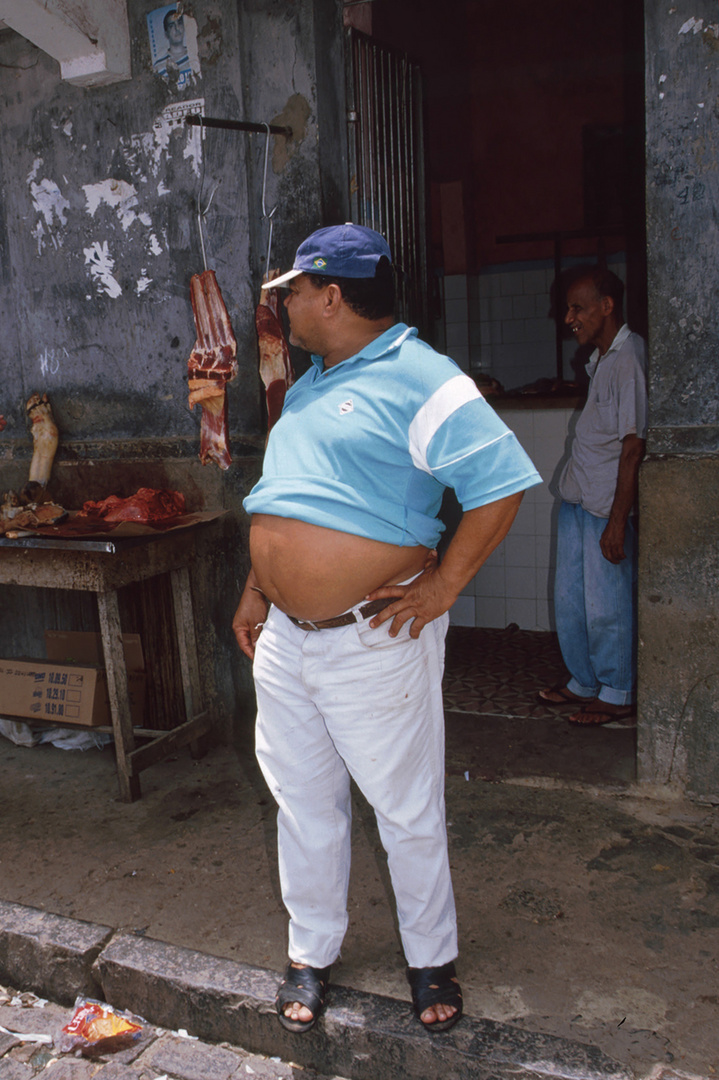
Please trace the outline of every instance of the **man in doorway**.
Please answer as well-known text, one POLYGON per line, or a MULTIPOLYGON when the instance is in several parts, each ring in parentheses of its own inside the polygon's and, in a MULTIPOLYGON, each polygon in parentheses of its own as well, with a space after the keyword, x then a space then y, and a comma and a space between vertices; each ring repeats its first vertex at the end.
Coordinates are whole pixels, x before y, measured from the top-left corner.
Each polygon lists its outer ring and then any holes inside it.
POLYGON ((282 415, 270 432, 261 479, 243 503, 252 517, 250 540, 252 568, 233 623, 239 646, 252 659, 258 706, 256 749, 259 763, 278 806, 278 848, 283 899, 289 914, 289 963, 276 1000, 279 1023, 293 1031, 307 1031, 321 1014, 331 965, 338 956, 347 925, 347 893, 350 862, 351 778, 373 807, 388 859, 415 1013, 428 1031, 446 1030, 461 1018, 462 998, 456 976, 457 926, 448 859, 444 804, 444 728, 441 687, 448 609, 511 526, 524 490, 541 480, 518 442, 459 368, 418 339, 416 330, 395 321, 390 247, 377 231, 350 224, 317 230, 299 247, 293 269, 267 286, 288 285, 289 341, 312 354, 311 367, 287 392, 282 415), (437 516, 446 486, 455 490, 465 513, 440 564, 434 554, 442 529, 437 516))
POLYGON ((644 455, 647 420, 646 347, 642 338, 630 331, 623 318, 623 283, 613 272, 598 268, 580 271, 568 290, 566 322, 579 344, 595 347, 587 366, 590 382, 587 402, 578 421, 569 459, 561 474, 555 590, 555 614, 560 647, 570 678, 568 683, 539 691, 539 699, 546 704, 576 709, 569 722, 582 725, 596 725, 633 718, 636 712, 636 598, 637 540, 633 511, 636 503, 639 467, 644 455))

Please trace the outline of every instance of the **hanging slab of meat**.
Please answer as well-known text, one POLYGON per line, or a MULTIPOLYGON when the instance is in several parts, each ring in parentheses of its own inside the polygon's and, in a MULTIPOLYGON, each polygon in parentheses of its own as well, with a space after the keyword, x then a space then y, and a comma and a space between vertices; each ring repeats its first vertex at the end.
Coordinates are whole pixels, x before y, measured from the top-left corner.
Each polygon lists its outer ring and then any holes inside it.
MULTIPOLYGON (((255 319, 258 336, 260 361, 259 368, 260 376, 265 387, 267 407, 269 432, 281 413, 286 391, 294 381, 294 374, 279 312, 280 299, 278 289, 263 289, 261 301, 256 309, 255 319)), ((280 272, 274 271, 269 280, 280 272)))
POLYGON ((190 287, 197 339, 188 362, 190 410, 198 403, 202 406, 200 459, 204 465, 213 460, 221 469, 227 469, 231 463, 228 442, 227 404, 225 385, 237 375, 237 346, 225 304, 219 289, 214 271, 208 270, 191 278, 190 287))
POLYGON ((78 515, 104 520, 109 523, 128 521, 149 524, 167 521, 185 514, 185 498, 180 492, 164 489, 141 488, 134 495, 124 498, 114 495, 100 501, 86 501, 78 515))

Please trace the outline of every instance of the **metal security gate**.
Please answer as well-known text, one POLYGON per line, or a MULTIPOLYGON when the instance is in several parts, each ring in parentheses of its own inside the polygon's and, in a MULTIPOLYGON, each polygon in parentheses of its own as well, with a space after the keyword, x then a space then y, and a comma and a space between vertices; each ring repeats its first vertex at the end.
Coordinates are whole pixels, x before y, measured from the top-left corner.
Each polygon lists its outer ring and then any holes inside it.
POLYGON ((390 245, 397 272, 398 315, 402 320, 418 327, 423 334, 428 331, 428 307, 425 165, 424 155, 421 75, 418 65, 411 63, 406 54, 378 45, 365 35, 353 29, 347 29, 347 83, 350 201, 352 221, 381 231, 390 245))

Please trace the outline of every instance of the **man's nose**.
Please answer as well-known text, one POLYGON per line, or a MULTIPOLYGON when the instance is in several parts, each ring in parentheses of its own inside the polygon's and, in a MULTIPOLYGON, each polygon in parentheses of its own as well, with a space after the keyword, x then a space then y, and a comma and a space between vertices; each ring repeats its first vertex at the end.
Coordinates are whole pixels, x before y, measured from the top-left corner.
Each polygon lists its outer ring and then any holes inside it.
POLYGON ((574 316, 572 310, 568 309, 566 313, 564 318, 565 324, 571 324, 574 320, 574 316))

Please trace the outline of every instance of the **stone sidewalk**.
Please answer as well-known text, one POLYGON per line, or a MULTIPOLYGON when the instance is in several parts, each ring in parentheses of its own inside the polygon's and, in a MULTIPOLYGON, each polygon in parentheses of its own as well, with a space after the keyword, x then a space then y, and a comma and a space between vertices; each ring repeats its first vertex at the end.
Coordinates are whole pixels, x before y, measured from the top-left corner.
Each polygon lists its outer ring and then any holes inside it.
MULTIPOLYGON (((3 1006, 14 1014, 1 1025, 11 1031, 35 1031, 43 1014, 54 1035, 69 1018, 76 996, 97 998, 146 1019, 151 1029, 145 1043, 114 1057, 99 1073, 95 1065, 66 1057, 51 1067, 53 1080, 82 1080, 98 1074, 105 1080, 153 1080, 163 1075, 184 1080, 226 1080, 230 1077, 251 1076, 257 1064, 261 1076, 295 1076, 334 1075, 361 1080, 477 1077, 481 1080, 558 1075, 573 1080, 631 1080, 631 1074, 594 1048, 488 1021, 466 1020, 451 1032, 432 1037, 417 1027, 404 1002, 338 987, 333 990, 331 1003, 310 1037, 288 1033, 277 1024, 273 1003, 277 977, 275 973, 26 907, 0 902, 0 981, 57 1001, 46 1013, 3 1006), (155 1035, 155 1026, 170 1032, 184 1030, 204 1041, 194 1043, 173 1035, 155 1035)), ((29 1062, 44 1059, 45 1072, 50 1072, 51 1049, 19 1049, 10 1035, 11 1041, 0 1060, 1 1080, 30 1080, 29 1062)))
MULTIPOLYGON (((591 1046, 487 1020, 464 1019, 453 1031, 432 1037, 420 1029, 402 1001, 334 986, 329 1007, 313 1032, 302 1037, 285 1031, 277 1024, 273 1003, 277 977, 276 973, 18 905, 0 902, 0 982, 30 992, 24 1004, 5 993, 0 1013, 0 1080, 28 1080, 41 1074, 49 1080, 227 1080, 244 1077, 320 1079, 333 1076, 364 1080, 438 1080, 539 1080, 550 1076, 573 1080, 635 1080, 633 1073, 591 1046), (71 1055, 57 1056, 59 1030, 70 1019, 76 997, 96 998, 143 1018, 143 1037, 130 1049, 93 1061, 71 1055), (52 1035, 53 1045, 22 1039, 22 1035, 52 1035), (55 1003, 33 1009, 32 994, 48 998, 55 1003)), ((663 1067, 652 1072, 651 1080, 681 1080, 681 1075, 663 1067)))

